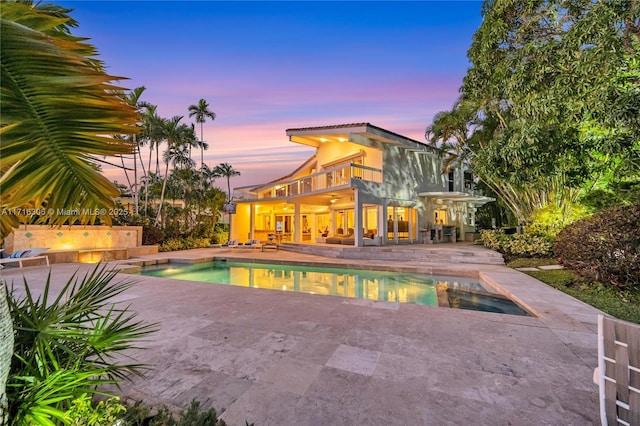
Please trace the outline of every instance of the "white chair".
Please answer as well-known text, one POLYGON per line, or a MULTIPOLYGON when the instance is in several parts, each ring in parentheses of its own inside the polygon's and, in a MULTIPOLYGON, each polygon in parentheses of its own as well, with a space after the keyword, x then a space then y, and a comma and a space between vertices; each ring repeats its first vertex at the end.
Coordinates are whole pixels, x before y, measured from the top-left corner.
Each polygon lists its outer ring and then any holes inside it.
POLYGON ((601 422, 603 426, 632 425, 640 425, 640 325, 601 315, 598 315, 598 366, 594 372, 594 382, 599 384, 600 408, 601 422))

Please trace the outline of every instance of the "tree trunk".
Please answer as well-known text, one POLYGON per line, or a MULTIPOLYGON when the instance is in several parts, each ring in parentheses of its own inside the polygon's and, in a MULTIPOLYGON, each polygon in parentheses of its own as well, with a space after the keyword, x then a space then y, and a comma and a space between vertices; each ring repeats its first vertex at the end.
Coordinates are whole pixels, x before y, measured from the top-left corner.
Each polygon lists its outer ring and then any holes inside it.
POLYGON ((138 215, 138 187, 137 164, 137 154, 138 144, 136 135, 133 135, 134 151, 133 149, 134 175, 132 190, 132 196, 134 207, 134 215, 138 215))
POLYGON ((7 301, 7 297, 6 284, 0 280, 0 425, 4 426, 9 424, 8 413, 8 403, 6 395, 6 384, 10 369, 14 343, 13 327, 7 301))
POLYGON ((155 226, 158 226, 159 224, 160 219, 162 211, 162 208, 164 200, 164 196, 167 182, 169 162, 166 162, 165 173, 161 194, 160 203, 158 207, 158 210, 157 215, 155 221, 155 226))

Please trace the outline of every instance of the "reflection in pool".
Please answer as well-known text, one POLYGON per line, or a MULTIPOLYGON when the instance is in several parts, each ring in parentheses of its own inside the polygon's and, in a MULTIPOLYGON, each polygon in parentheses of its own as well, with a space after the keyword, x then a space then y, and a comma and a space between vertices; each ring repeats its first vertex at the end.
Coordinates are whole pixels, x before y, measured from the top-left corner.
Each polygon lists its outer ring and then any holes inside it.
POLYGON ((407 303, 436 306, 449 306, 457 308, 523 315, 529 315, 526 311, 510 300, 485 290, 477 279, 460 277, 422 275, 396 272, 347 269, 304 266, 215 261, 208 263, 201 263, 192 265, 168 264, 143 268, 142 275, 184 280, 285 291, 291 291, 311 294, 339 296, 378 301, 407 303))

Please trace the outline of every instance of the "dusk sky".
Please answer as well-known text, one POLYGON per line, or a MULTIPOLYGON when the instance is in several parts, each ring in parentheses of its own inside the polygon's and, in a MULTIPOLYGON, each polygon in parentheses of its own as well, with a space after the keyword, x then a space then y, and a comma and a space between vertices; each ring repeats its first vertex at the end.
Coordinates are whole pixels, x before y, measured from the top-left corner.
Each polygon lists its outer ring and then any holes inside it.
MULTIPOLYGON (((204 160, 210 167, 226 161, 243 175, 232 180, 233 188, 270 181, 289 173, 313 153, 309 148, 290 143, 284 132, 289 128, 367 122, 424 142, 424 130, 438 111, 449 109, 453 105, 469 64, 466 55, 474 33, 481 23, 481 1, 341 2, 296 2, 140 1, 134 2, 52 1, 57 4, 75 9, 71 14, 81 25, 73 34, 87 37, 96 46, 109 74, 130 78, 122 83, 128 90, 142 85, 148 88, 141 99, 157 105, 160 116, 184 115, 183 123, 192 123, 186 108, 204 97, 217 116, 215 121, 208 120, 204 126, 204 140, 210 145, 204 160)), ((124 182, 121 172, 104 168, 108 178, 124 182)))

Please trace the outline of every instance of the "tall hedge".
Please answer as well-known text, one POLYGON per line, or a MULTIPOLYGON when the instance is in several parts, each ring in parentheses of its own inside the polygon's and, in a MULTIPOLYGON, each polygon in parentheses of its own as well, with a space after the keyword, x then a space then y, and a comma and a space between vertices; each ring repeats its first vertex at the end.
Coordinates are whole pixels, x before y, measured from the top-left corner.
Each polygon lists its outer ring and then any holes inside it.
POLYGON ((587 279, 623 288, 640 290, 640 205, 635 205, 615 208, 601 211, 587 218, 577 221, 563 229, 556 237, 555 252, 561 264, 587 279))

